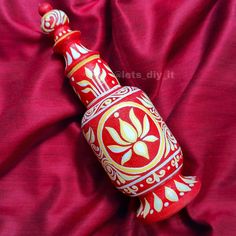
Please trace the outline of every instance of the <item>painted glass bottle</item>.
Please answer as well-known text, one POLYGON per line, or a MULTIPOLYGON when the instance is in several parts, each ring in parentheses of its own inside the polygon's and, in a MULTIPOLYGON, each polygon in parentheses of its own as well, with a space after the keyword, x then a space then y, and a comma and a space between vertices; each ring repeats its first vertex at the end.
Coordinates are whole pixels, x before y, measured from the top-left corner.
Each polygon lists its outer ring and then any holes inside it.
POLYGON ((188 204, 197 194, 200 188, 200 182, 193 176, 182 176, 181 171, 183 164, 183 155, 180 146, 146 94, 141 90, 135 87, 121 86, 118 80, 108 65, 100 57, 98 52, 89 50, 80 43, 80 31, 72 31, 69 26, 69 20, 67 16, 63 11, 52 9, 51 5, 44 3, 39 8, 39 12, 42 16, 41 23, 41 28, 43 32, 48 34, 54 38, 54 51, 63 55, 66 63, 65 72, 75 92, 87 109, 83 117, 81 124, 84 136, 116 188, 125 194, 132 197, 139 197, 140 201, 140 206, 137 212, 137 217, 146 222, 151 222, 163 220, 174 214, 188 204))

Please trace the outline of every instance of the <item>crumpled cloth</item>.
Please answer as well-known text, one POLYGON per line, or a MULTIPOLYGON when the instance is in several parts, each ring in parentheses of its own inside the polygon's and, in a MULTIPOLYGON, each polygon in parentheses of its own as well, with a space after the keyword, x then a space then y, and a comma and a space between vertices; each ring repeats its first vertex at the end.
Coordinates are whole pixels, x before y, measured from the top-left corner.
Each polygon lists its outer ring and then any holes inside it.
POLYGON ((126 197, 114 188, 82 135, 80 122, 85 110, 73 91, 64 75, 64 59, 52 53, 53 42, 40 32, 40 17, 37 12, 39 1, 33 0, 0 0, 0 158, 0 236, 7 236, 62 236, 92 235, 99 236, 145 236, 156 235, 161 236, 184 235, 230 236, 236 235, 236 150, 235 146, 236 138, 236 40, 236 0, 167 1, 163 0, 137 1, 115 0, 64 0, 52 1, 55 8, 65 11, 69 16, 72 28, 82 32, 82 42, 88 48, 100 51, 102 58, 107 61, 123 85, 137 86, 148 94, 182 147, 185 158, 183 174, 188 175, 197 175, 202 181, 202 189, 194 201, 177 214, 165 221, 147 225, 136 220, 135 211, 139 204, 137 199, 126 197))

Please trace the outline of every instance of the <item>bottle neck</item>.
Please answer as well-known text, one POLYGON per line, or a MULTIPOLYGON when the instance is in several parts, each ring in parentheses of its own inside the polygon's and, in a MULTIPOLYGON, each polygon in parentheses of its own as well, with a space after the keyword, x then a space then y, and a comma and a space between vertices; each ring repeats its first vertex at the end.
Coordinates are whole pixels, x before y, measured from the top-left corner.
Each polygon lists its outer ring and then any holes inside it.
POLYGON ((101 59, 99 54, 95 51, 91 51, 83 46, 80 41, 80 31, 72 31, 64 34, 59 40, 55 42, 54 49, 57 52, 63 55, 66 63, 65 72, 67 76, 70 80, 71 85, 75 92, 86 107, 87 107, 93 104, 101 98, 107 95, 111 92, 120 87, 119 81, 111 70, 109 66, 101 59))

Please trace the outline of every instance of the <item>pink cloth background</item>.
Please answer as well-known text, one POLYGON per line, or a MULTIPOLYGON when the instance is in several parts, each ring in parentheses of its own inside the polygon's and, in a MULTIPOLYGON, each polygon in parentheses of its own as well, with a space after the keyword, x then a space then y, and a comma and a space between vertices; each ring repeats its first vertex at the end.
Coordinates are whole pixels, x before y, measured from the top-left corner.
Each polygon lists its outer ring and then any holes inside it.
POLYGON ((150 97, 181 145, 185 156, 184 174, 200 176, 202 183, 202 189, 197 198, 186 208, 168 220, 150 225, 141 224, 135 218, 135 211, 139 201, 127 197, 115 190, 81 134, 80 122, 85 109, 73 92, 63 74, 64 67, 63 60, 52 53, 52 41, 40 32, 40 17, 37 12, 39 1, 33 0, 0 0, 0 166, 0 236, 70 235, 74 236, 101 235, 143 236, 158 235, 162 236, 177 235, 185 236, 197 235, 230 236, 236 235, 236 110, 236 27, 236 0, 200 1, 132 0, 63 0, 53 1, 54 6, 65 11, 70 18, 72 29, 81 29, 83 45, 100 51, 102 56, 115 72, 141 73, 143 78, 128 78, 130 74, 122 75, 121 84, 126 85, 134 85, 144 90, 150 97), (162 77, 144 79, 150 71, 162 73, 162 77))

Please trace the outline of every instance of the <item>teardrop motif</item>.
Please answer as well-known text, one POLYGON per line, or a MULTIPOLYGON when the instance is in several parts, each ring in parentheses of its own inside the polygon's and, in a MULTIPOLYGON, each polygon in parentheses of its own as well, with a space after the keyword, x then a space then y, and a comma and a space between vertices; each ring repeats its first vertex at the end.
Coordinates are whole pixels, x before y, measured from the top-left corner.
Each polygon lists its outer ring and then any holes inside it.
POLYGON ((191 191, 191 188, 185 184, 181 183, 177 181, 174 181, 177 189, 178 189, 178 191, 182 192, 186 192, 191 191))
POLYGON ((150 205, 146 199, 145 200, 145 207, 143 211, 143 217, 145 218, 149 212, 150 210, 150 205))
POLYGON ((174 190, 168 187, 165 187, 165 195, 168 200, 172 202, 177 202, 178 200, 178 196, 174 190))
POLYGON ((158 212, 160 212, 161 211, 163 207, 163 203, 161 199, 154 193, 153 192, 154 198, 154 209, 158 212))

